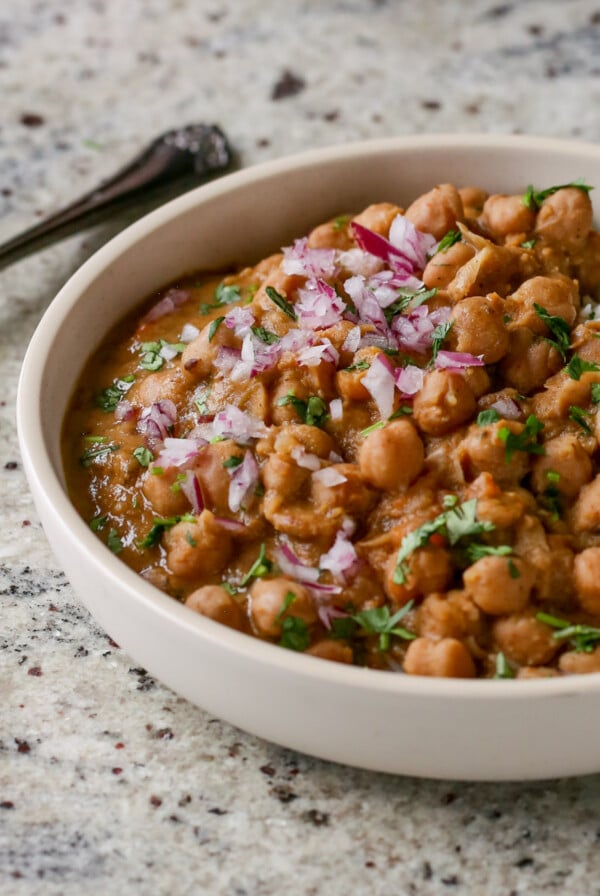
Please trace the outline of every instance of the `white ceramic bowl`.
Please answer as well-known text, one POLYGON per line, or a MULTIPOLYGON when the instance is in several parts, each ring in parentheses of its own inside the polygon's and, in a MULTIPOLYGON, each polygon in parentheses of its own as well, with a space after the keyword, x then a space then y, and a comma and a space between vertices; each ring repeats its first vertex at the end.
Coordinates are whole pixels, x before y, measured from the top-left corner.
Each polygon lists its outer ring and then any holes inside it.
POLYGON ((376 770, 421 776, 464 779, 531 779, 600 771, 600 674, 533 681, 469 681, 420 678, 339 665, 295 653, 230 630, 185 608, 137 576, 101 543, 75 511, 66 495, 59 447, 62 418, 83 365, 110 327, 149 293, 183 273, 202 268, 216 269, 256 261, 325 219, 384 199, 406 205, 415 196, 441 181, 480 185, 491 191, 517 192, 532 182, 541 188, 580 177, 600 186, 600 147, 545 139, 458 135, 389 139, 314 151, 242 171, 190 192, 140 220, 95 254, 70 280, 54 300, 33 337, 23 367, 18 396, 18 423, 25 469, 50 544, 82 600, 101 625, 138 662, 171 688, 205 709, 250 732, 315 756, 376 770))

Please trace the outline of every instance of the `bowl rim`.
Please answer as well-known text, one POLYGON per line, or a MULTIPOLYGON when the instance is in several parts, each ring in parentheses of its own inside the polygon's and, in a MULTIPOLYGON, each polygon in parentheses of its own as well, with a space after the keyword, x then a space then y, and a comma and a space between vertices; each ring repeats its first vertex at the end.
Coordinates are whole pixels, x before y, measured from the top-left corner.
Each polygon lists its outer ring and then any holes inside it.
POLYGON ((19 377, 16 412, 19 443, 31 489, 50 503, 77 550, 126 594, 126 598, 142 605, 143 610, 161 616, 164 620, 247 661, 296 676, 344 689, 435 698, 488 699, 499 701, 572 696, 595 691, 600 687, 600 673, 528 680, 450 679, 394 674, 386 671, 321 661, 234 630, 191 611, 143 579, 109 551, 75 510, 53 467, 45 441, 40 396, 48 354, 62 324, 83 293, 105 268, 147 235, 195 207, 237 189, 284 173, 338 161, 399 151, 439 149, 441 145, 479 151, 539 151, 600 160, 600 145, 572 140, 530 136, 453 133, 380 138, 318 148, 261 163, 221 177, 169 201, 117 234, 80 266, 52 300, 30 340, 19 377))

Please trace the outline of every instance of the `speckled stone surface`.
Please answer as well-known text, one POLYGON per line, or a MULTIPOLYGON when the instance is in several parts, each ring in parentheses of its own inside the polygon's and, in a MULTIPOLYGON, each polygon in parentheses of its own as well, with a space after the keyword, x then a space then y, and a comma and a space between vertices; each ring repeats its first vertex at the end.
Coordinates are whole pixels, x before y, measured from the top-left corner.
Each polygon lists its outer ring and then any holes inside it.
MULTIPOLYGON (((13 418, 17 376, 28 339, 53 294, 86 257, 119 228, 113 222, 5 270, 0 283, 0 893, 11 894, 225 894, 231 896, 406 894, 476 894, 518 896, 554 893, 587 896, 600 893, 600 777, 522 785, 463 785, 380 776, 312 760, 249 737, 186 703, 139 669, 97 626, 81 606, 49 551, 31 502, 20 463, 13 418)), ((5 238, 92 186, 164 128, 195 120, 220 121, 247 164, 313 146, 372 136, 458 130, 532 133, 600 139, 600 5, 586 0, 523 0, 519 3, 358 0, 194 0, 3 0, 0 9, 0 238, 5 238)))

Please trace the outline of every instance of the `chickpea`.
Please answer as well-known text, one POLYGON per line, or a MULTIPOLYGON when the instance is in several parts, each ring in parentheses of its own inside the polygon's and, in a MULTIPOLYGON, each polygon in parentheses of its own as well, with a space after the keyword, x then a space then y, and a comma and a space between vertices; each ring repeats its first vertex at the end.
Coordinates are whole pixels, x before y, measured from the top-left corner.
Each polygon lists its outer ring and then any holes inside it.
POLYGON ((288 498, 297 494, 308 481, 310 476, 310 471, 297 465, 295 461, 288 457, 277 454, 271 454, 262 468, 262 479, 266 489, 277 493, 278 498, 288 498))
POLYGON ((538 335, 545 336, 551 335, 549 329, 535 309, 536 305, 546 310, 550 315, 561 317, 570 327, 575 323, 579 308, 579 296, 576 282, 560 273, 552 277, 538 276, 528 279, 507 299, 506 310, 513 319, 512 329, 516 326, 525 326, 538 335))
POLYGON ((519 558, 509 558, 498 556, 485 556, 464 571, 463 580, 466 592, 480 609, 491 615, 500 615, 517 613, 524 609, 528 602, 533 584, 533 574, 527 563, 519 558))
POLYGON ((450 299, 454 304, 467 296, 480 296, 495 292, 504 297, 509 292, 516 277, 520 274, 518 254, 508 248, 491 244, 485 246, 476 253, 473 258, 461 267, 447 288, 450 299))
POLYGON ((306 654, 336 662, 348 664, 352 664, 353 660, 353 653, 351 647, 339 641, 330 639, 323 639, 307 649, 306 654))
POLYGON ((397 564, 397 553, 395 552, 389 559, 385 569, 384 582, 384 589, 388 598, 396 604, 401 605, 416 597, 446 590, 451 582, 454 572, 454 568, 451 557, 448 551, 440 547, 434 546, 427 546, 417 550, 411 554, 407 561, 408 572, 405 583, 401 584, 394 583, 394 576, 397 564))
POLYGON ((574 582, 577 593, 579 604, 584 611, 593 615, 600 615, 600 547, 590 547, 575 555, 574 562, 574 582))
POLYGON ((492 633, 496 646, 510 661, 522 666, 542 666, 551 661, 560 648, 550 628, 535 618, 535 610, 525 613, 519 613, 503 617, 494 621, 492 628, 492 633))
POLYGON ((417 612, 418 622, 418 630, 420 634, 432 639, 447 638, 463 639, 470 635, 477 636, 481 630, 481 611, 463 591, 454 590, 444 594, 434 593, 425 597, 417 612))
POLYGON ((193 610, 217 622, 238 630, 243 629, 243 614, 241 609, 232 597, 221 587, 217 585, 206 585, 193 591, 187 598, 184 604, 193 610))
POLYGON ((381 429, 375 431, 366 437, 359 450, 359 465, 361 473, 365 480, 377 488, 390 491, 398 489, 404 490, 415 480, 422 470, 424 462, 424 446, 412 423, 404 418, 391 422, 381 429))
POLYGON ((529 458, 527 453, 516 451, 508 463, 506 457, 506 443, 499 438, 499 432, 505 429, 516 435, 522 434, 524 427, 522 423, 502 419, 492 424, 485 426, 474 425, 470 427, 459 448, 458 456, 466 477, 471 480, 485 472, 489 472, 498 484, 507 487, 520 481, 526 474, 529 468, 529 458))
POLYGON ((353 244, 348 225, 342 223, 342 219, 338 218, 318 226, 311 231, 308 238, 308 244, 310 248, 338 249, 343 251, 351 248, 353 244))
POLYGON ((490 376, 484 367, 471 367, 463 370, 462 374, 466 382, 477 399, 489 392, 492 389, 490 376))
POLYGON ((301 371, 294 369, 284 371, 278 380, 271 396, 271 420, 273 424, 280 425, 288 423, 298 423, 299 415, 292 403, 280 404, 283 400, 287 399, 289 393, 293 393, 295 397, 304 400, 308 399, 309 391, 301 371))
POLYGON ((536 233, 551 241, 561 244, 567 249, 572 250, 579 248, 583 245, 591 229, 593 216, 592 205, 589 197, 585 191, 577 188, 565 188, 558 191, 544 200, 538 213, 536 225, 536 233))
POLYGON ((244 449, 239 447, 234 441, 229 439, 207 445, 201 452, 195 462, 193 469, 198 478, 206 504, 216 511, 218 515, 226 515, 229 508, 229 492, 231 477, 228 470, 224 465, 231 457, 244 458, 244 449))
POLYGON ((300 619, 308 625, 314 624, 317 620, 317 612, 314 601, 307 589, 298 583, 284 577, 279 577, 268 579, 259 579, 254 582, 250 590, 250 611, 252 620, 259 634, 266 637, 277 638, 281 636, 283 618, 292 617, 300 619), (286 599, 291 593, 294 597, 285 610, 286 599))
POLYGON ((190 502, 178 484, 179 469, 175 467, 166 468, 161 475, 154 475, 153 471, 156 465, 152 463, 142 479, 142 491, 152 506, 155 513, 162 517, 180 515, 190 511, 190 502))
POLYGON ((576 436, 572 434, 566 433, 547 441, 545 445, 545 455, 535 458, 532 467, 532 486, 536 492, 543 493, 550 487, 557 489, 560 493, 568 497, 574 497, 579 494, 582 487, 592 479, 592 462, 576 436))
POLYGON ((518 670, 516 677, 519 680, 529 680, 545 678, 558 677, 559 673, 555 668, 540 666, 536 667, 532 666, 531 667, 525 666, 518 670))
POLYGON ((600 672, 600 647, 596 647, 591 653, 584 652, 568 651, 561 655, 558 662, 559 670, 564 674, 570 675, 575 674, 587 674, 600 672))
POLYGON ((404 661, 404 670, 407 674, 425 676, 461 678, 473 678, 476 674, 474 662, 466 646, 461 642, 453 638, 445 638, 439 641, 432 641, 427 638, 418 638, 409 644, 404 661))
POLYGON ((213 365, 222 347, 233 348, 239 348, 239 339, 235 336, 233 331, 223 324, 219 325, 211 340, 209 336, 211 324, 209 323, 203 328, 198 336, 186 346, 181 356, 181 363, 188 376, 197 381, 204 379, 212 372, 213 365))
POLYGON ((480 220, 483 227, 496 238, 501 238, 518 233, 527 233, 533 230, 535 222, 535 214, 523 204, 521 195, 512 195, 492 194, 485 202, 480 220))
POLYGON ((452 349, 459 352, 466 352, 478 356, 483 354, 483 361, 487 364, 498 362, 506 353, 509 345, 509 335, 503 320, 504 312, 504 301, 497 294, 485 297, 475 296, 463 299, 454 306, 451 315, 453 326, 449 336, 449 343, 452 349))
POLYGON ((321 458, 328 458, 335 446, 333 439, 324 431, 316 427, 303 424, 290 424, 278 431, 275 437, 274 448, 277 453, 285 455, 291 454, 293 450, 299 447, 304 448, 306 452, 315 454, 321 458))
POLYGON ((462 201, 466 216, 474 218, 478 216, 483 209, 484 204, 489 194, 485 191, 479 188, 471 186, 462 187, 458 191, 462 201))
POLYGON ((374 232, 387 237, 392 223, 395 217, 403 212, 398 206, 385 202, 370 205, 363 211, 352 219, 353 221, 374 232))
POLYGON ((205 509, 195 522, 181 521, 165 532, 164 541, 167 552, 167 564, 172 573, 183 578, 192 578, 219 573, 231 557, 232 545, 230 536, 217 525, 211 512, 205 509))
POLYGON ((458 270, 474 256, 474 250, 462 242, 457 242, 447 250, 435 254, 427 264, 423 274, 423 280, 428 289, 436 288, 443 289, 449 285, 457 274, 458 270))
POLYGON ((311 489, 312 504, 318 513, 325 513, 333 508, 339 508, 351 516, 360 516, 370 508, 375 500, 375 495, 364 481, 358 464, 341 463, 332 465, 328 468, 344 476, 344 481, 336 485, 327 485, 320 479, 312 478, 311 489))
POLYGON ((185 400, 189 387, 187 374, 179 368, 169 368, 155 373, 151 373, 135 383, 127 394, 127 398, 135 405, 147 407, 163 399, 173 400, 176 404, 185 400))
POLYGON ((448 231, 456 228, 457 221, 464 221, 464 212, 461 198, 455 187, 450 184, 441 184, 416 199, 407 209, 406 216, 414 225, 417 229, 431 234, 439 241, 448 231))
MULTIPOLYGON (((341 398, 348 401, 366 402, 371 398, 370 394, 362 384, 362 380, 367 373, 367 369, 360 369, 348 370, 340 369, 336 375, 336 388, 341 398)), ((373 346, 369 346, 358 350, 355 354, 350 366, 357 367, 362 362, 372 363, 381 352, 379 348, 373 346)))
POLYGON ((600 476, 596 476, 592 481, 583 486, 575 503, 572 509, 571 516, 572 529, 576 532, 592 532, 600 529, 600 476))
POLYGON ((537 337, 528 327, 520 327, 511 332, 508 352, 500 362, 500 371, 507 384, 523 394, 529 393, 544 386, 546 380, 560 369, 563 363, 560 353, 542 337, 537 337))
POLYGON ((462 375, 445 370, 434 370, 425 375, 423 386, 414 398, 413 413, 415 422, 422 431, 432 435, 443 435, 467 421, 475 413, 476 403, 474 394, 462 375))
POLYGON ((592 230, 589 234, 587 239, 583 247, 579 252, 575 271, 575 275, 579 281, 580 289, 582 295, 596 295, 597 291, 600 286, 600 234, 596 231, 592 230))

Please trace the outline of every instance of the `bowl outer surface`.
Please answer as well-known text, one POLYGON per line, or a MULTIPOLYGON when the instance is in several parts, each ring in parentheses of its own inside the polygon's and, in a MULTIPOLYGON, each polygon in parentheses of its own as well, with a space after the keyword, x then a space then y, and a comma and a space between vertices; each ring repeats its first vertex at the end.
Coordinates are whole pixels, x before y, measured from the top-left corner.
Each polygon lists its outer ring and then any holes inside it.
POLYGON ((540 187, 584 177, 589 184, 600 183, 600 149, 583 144, 533 138, 463 137, 457 135, 383 140, 312 152, 230 175, 175 200, 130 227, 92 257, 63 288, 46 313, 33 338, 23 366, 18 397, 19 434, 26 472, 48 540, 83 602, 110 635, 155 676, 198 705, 252 733, 314 755, 375 770, 432 777, 477 780, 540 778, 600 771, 600 675, 524 682, 502 682, 423 679, 339 665, 296 654, 239 634, 191 612, 139 578, 104 547, 79 517, 65 494, 60 454, 60 431, 67 404, 82 367, 109 328, 146 296, 186 271, 223 268, 255 262, 327 218, 384 199, 404 205, 439 181, 482 186, 492 192, 516 192, 533 182, 540 187))

